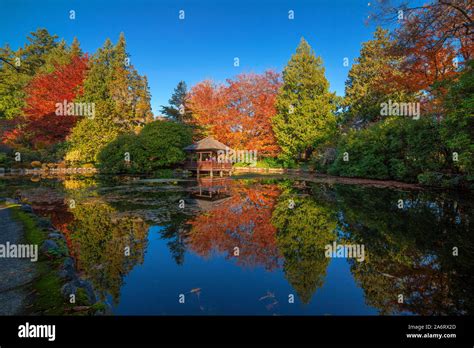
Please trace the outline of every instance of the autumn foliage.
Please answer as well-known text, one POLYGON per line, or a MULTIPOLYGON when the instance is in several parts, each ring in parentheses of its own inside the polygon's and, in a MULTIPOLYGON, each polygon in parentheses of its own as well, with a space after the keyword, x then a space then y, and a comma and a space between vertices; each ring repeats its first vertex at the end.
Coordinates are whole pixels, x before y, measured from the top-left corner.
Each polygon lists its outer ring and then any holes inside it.
POLYGON ((422 92, 432 94, 427 98, 420 99, 425 114, 443 114, 442 102, 448 90, 440 88, 439 84, 456 77, 462 69, 466 62, 473 58, 474 46, 471 15, 473 7, 468 1, 458 0, 453 2, 437 1, 420 6, 392 8, 390 0, 380 7, 381 14, 397 13, 403 8, 404 18, 400 21, 401 25, 394 30, 393 35, 395 42, 392 54, 396 55, 401 59, 396 74, 386 74, 380 87, 384 91, 388 85, 393 89, 416 93, 422 92))
POLYGON ((225 253, 228 258, 233 258, 235 246, 239 248, 239 255, 235 261, 240 265, 251 267, 263 266, 267 269, 276 269, 282 260, 276 242, 276 236, 277 230, 271 222, 272 211, 281 192, 277 185, 271 184, 265 184, 247 185, 240 181, 232 181, 228 184, 231 197, 217 204, 210 210, 193 218, 189 223, 192 227, 189 236, 188 244, 189 248, 201 256, 208 257, 214 252, 225 253))
POLYGON ((233 79, 227 79, 226 84, 217 84, 208 80, 195 85, 189 93, 187 106, 193 114, 192 123, 202 127, 220 141, 237 150, 257 150, 260 156, 275 156, 279 149, 272 129, 270 120, 276 114, 275 101, 281 83, 279 74, 267 70, 264 74, 242 74, 233 79))
POLYGON ((36 148, 53 144, 64 140, 78 120, 78 116, 70 116, 56 115, 56 103, 73 102, 75 98, 82 94, 82 86, 87 70, 88 57, 74 56, 68 64, 62 65, 56 65, 54 71, 50 73, 37 74, 30 82, 25 89, 27 95, 26 100, 26 106, 24 109, 24 117, 18 121, 18 127, 11 131, 6 133, 3 141, 12 145, 27 141, 36 148))

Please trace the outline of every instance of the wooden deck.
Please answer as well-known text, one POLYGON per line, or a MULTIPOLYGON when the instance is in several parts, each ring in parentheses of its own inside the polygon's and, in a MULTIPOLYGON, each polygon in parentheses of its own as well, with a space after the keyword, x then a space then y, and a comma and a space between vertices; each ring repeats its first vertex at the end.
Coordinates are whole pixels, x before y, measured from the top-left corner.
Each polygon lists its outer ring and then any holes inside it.
POLYGON ((209 173, 211 177, 216 173, 219 173, 220 176, 223 176, 224 172, 229 174, 229 176, 232 171, 232 163, 221 163, 214 161, 187 161, 184 165, 184 169, 189 170, 198 174, 205 173, 209 173))

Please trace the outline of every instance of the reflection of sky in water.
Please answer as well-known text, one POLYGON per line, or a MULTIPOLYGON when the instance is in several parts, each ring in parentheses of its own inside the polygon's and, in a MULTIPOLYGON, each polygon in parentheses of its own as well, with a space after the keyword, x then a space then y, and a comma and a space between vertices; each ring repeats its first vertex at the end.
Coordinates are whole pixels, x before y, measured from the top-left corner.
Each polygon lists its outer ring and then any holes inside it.
POLYGON ((224 255, 215 254, 208 258, 202 258, 191 252, 186 252, 184 264, 179 267, 174 261, 164 240, 160 238, 158 232, 163 227, 155 226, 150 228, 147 248, 144 264, 136 266, 124 279, 119 305, 113 309, 115 314, 134 314, 139 315, 156 314, 181 315, 185 314, 194 315, 206 314, 227 315, 324 315, 378 314, 376 310, 367 306, 364 301, 363 291, 356 284, 350 271, 349 263, 344 259, 331 259, 323 287, 317 290, 309 304, 305 305, 300 302, 297 295, 286 279, 282 269, 269 272, 262 267, 248 268, 237 266, 233 260, 225 259, 224 255), (178 297, 181 293, 185 294, 186 304, 178 304, 178 297), (288 294, 295 294, 295 304, 288 304, 288 294), (191 290, 201 288, 199 295, 191 290))
POLYGON ((83 180, 43 180, 39 183, 20 178, 0 187, 0 196, 15 197, 18 192, 40 215, 49 216, 67 237, 74 239, 75 252, 84 273, 101 294, 110 293, 118 304, 114 308, 115 314, 134 314, 303 315, 343 315, 411 313, 423 315, 441 314, 452 315, 473 313, 471 277, 474 265, 472 261, 473 237, 471 226, 474 200, 471 195, 426 190, 409 192, 399 190, 345 185, 307 185, 303 188, 293 182, 229 180, 226 199, 202 200, 193 196, 197 183, 156 185, 138 185, 129 183, 89 183, 83 180), (314 252, 333 242, 340 244, 365 244, 368 259, 361 263, 343 258, 321 259, 314 252), (129 237, 133 238, 134 258, 123 257, 123 247, 129 237), (240 257, 231 259, 226 255, 237 245, 240 249, 240 257), (288 197, 297 197, 295 209, 288 209, 288 197), (186 200, 186 211, 178 209, 179 198, 186 200), (186 293, 186 304, 178 304, 179 293, 186 293), (77 205, 75 209, 69 209, 66 202, 75 198, 77 205), (295 304, 288 304, 288 294, 295 294, 295 304), (404 294, 404 304, 397 304, 397 295, 404 294), (459 247, 459 256, 453 257, 453 246, 459 247), (398 199, 404 200, 404 209, 398 209, 398 199), (134 226, 130 216, 139 216, 134 226), (146 253, 142 264, 142 250, 146 253))

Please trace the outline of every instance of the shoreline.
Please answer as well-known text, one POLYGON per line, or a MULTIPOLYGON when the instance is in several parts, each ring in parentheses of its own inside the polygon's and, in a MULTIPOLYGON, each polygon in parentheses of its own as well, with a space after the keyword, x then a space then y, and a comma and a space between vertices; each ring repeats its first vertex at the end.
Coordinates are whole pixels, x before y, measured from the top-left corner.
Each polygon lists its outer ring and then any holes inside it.
MULTIPOLYGON (((243 167, 234 167, 232 174, 228 177, 236 179, 242 176, 263 177, 290 177, 313 182, 332 184, 340 184, 370 186, 384 188, 388 188, 418 190, 436 190, 466 192, 468 193, 473 191, 464 187, 456 187, 430 186, 421 184, 392 180, 377 179, 357 177, 335 176, 329 174, 319 173, 313 170, 303 169, 267 168, 243 167)), ((148 174, 128 174, 124 173, 110 174, 102 174, 98 171, 94 172, 72 172, 67 170, 63 171, 51 171, 19 170, 21 171, 7 172, 0 175, 2 179, 9 180, 23 177, 27 177, 43 179, 50 179, 70 177, 93 177, 97 176, 112 177, 141 177, 145 180, 181 180, 184 178, 178 175, 171 178, 155 176, 148 174)), ((192 180, 196 180, 196 176, 187 177, 192 180)), ((209 178, 209 176, 200 176, 203 178, 209 178)))
MULTIPOLYGON (((14 199, 6 198, 0 205, 2 211, 6 211, 3 217, 5 221, 17 226, 12 236, 7 236, 11 239, 16 236, 15 242, 35 245, 39 250, 38 259, 34 262, 27 260, 35 270, 30 281, 14 289, 28 293, 21 298, 21 303, 16 306, 15 314, 24 315, 101 315, 106 314, 106 305, 100 302, 90 282, 80 277, 75 267, 75 259, 71 257, 64 235, 52 225, 49 219, 37 215, 29 205, 14 199)), ((7 260, 26 260, 17 258, 11 258, 7 260)))

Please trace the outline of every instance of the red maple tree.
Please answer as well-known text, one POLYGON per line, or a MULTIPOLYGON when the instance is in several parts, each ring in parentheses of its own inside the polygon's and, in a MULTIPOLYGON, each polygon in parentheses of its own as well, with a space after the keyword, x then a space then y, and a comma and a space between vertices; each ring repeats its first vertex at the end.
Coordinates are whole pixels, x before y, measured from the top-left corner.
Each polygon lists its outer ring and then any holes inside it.
POLYGON ((275 103, 276 96, 281 85, 280 75, 272 71, 267 71, 262 74, 242 74, 233 79, 228 79, 225 84, 216 84, 209 80, 200 83, 193 87, 189 93, 187 105, 191 111, 193 116, 192 122, 204 128, 220 141, 236 150, 256 150, 262 156, 276 156, 279 150, 271 125, 271 118, 276 114, 275 103))
POLYGON ((85 78, 87 70, 88 57, 75 56, 71 59, 70 63, 62 65, 56 65, 52 73, 41 73, 34 76, 25 89, 26 95, 26 105, 24 109, 24 116, 19 123, 16 128, 6 132, 3 137, 5 143, 12 145, 28 142, 35 148, 51 145, 64 140, 78 120, 78 116, 56 115, 57 103, 71 102, 83 93, 83 82, 85 78))

